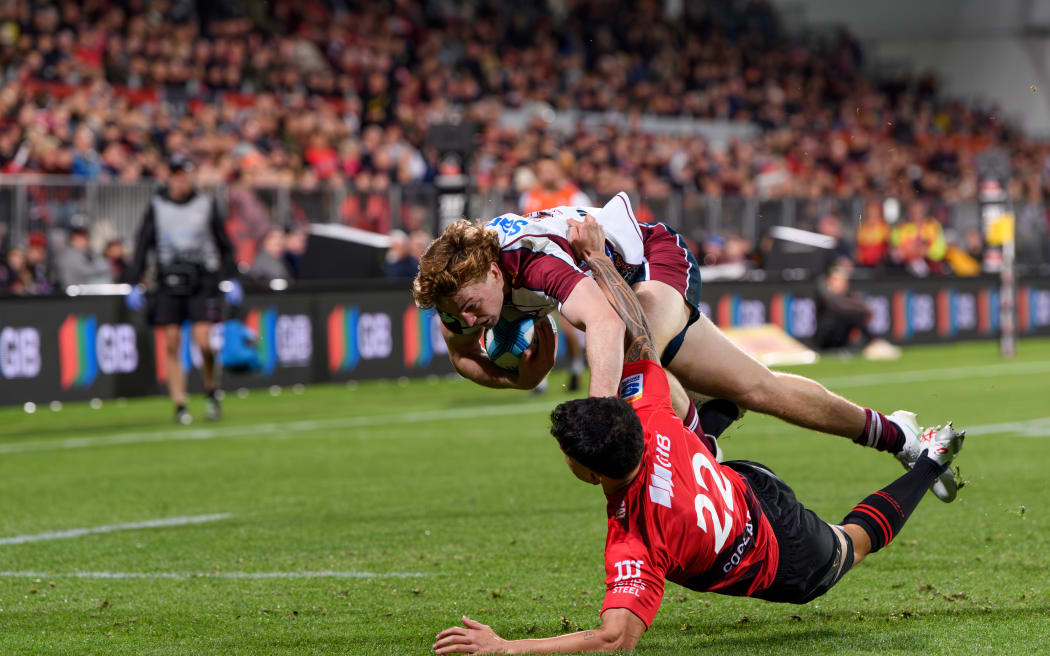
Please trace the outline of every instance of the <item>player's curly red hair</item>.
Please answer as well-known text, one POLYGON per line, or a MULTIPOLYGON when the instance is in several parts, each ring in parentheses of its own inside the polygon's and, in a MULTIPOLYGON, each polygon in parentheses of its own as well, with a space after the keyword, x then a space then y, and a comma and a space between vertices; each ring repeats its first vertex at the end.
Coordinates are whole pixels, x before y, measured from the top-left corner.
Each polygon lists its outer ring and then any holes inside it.
POLYGON ((455 295, 462 287, 483 277, 492 262, 498 261, 500 249, 499 241, 496 233, 468 220, 462 219, 451 223, 439 237, 428 246, 420 259, 419 272, 414 281, 412 291, 416 305, 423 310, 434 307, 440 299, 455 295))

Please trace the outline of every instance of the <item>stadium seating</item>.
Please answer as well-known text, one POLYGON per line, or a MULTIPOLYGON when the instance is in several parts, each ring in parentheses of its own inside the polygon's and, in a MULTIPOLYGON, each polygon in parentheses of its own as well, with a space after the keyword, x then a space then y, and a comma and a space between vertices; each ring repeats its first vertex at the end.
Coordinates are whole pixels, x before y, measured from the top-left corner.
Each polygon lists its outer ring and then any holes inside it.
MULTIPOLYGON (((666 18, 661 3, 639 3, 611 13, 600 0, 571 3, 562 15, 505 12, 491 2, 370 4, 276 1, 235 17, 236 2, 205 7, 110 3, 5 3, 0 10, 0 61, 8 73, 0 97, 0 171, 70 175, 79 180, 131 183, 166 178, 166 158, 179 152, 195 159, 199 184, 338 191, 338 220, 365 230, 418 229, 421 220, 409 205, 399 217, 387 200, 391 186, 430 186, 444 163, 426 138, 430 125, 466 118, 478 126, 477 150, 466 171, 478 192, 502 199, 495 212, 510 208, 530 175, 523 169, 541 154, 557 156, 579 185, 600 198, 624 189, 646 199, 643 216, 693 203, 692 216, 718 214, 717 221, 698 220, 688 235, 710 264, 742 259, 757 245, 765 224, 739 216, 772 216, 753 203, 800 199, 791 219, 795 226, 819 231, 825 218, 839 222, 844 239, 854 239, 853 214, 867 213, 864 198, 924 202, 922 219, 952 225, 959 211, 955 204, 973 200, 978 189, 975 153, 997 145, 1013 151, 1008 192, 1018 201, 1023 226, 1033 231, 1035 258, 1047 258, 1046 186, 1040 176, 1048 148, 1026 138, 984 108, 942 98, 932 77, 875 78, 866 73, 862 47, 846 33, 805 42, 784 31, 776 12, 765 2, 688 3, 680 17, 666 18), (700 136, 647 133, 625 124, 592 126, 561 132, 537 117, 524 133, 500 119, 504 110, 537 110, 538 114, 570 110, 653 115, 756 125, 757 137, 736 139, 720 150, 700 136), (731 245, 743 235, 747 248, 731 245)), ((981 251, 970 232, 978 226, 962 222, 947 238, 960 251, 981 251)), ((881 263, 908 264, 886 233, 881 263)), ((245 232, 248 252, 265 228, 245 232)))

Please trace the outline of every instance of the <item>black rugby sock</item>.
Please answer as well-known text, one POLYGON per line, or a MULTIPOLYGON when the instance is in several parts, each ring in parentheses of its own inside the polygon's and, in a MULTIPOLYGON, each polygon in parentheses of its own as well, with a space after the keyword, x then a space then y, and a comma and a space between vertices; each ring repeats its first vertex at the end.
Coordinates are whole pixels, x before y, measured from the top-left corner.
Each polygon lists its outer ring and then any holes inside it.
POLYGON ((700 425, 705 433, 717 438, 735 421, 740 417, 740 409, 733 402, 723 399, 713 399, 703 404, 698 413, 700 425))
POLYGON ((700 422, 700 417, 696 406, 692 399, 690 398, 683 424, 687 429, 695 433, 700 440, 708 449, 712 454, 717 454, 717 447, 714 436, 706 434, 700 422))
POLYGON ((921 456, 911 470, 886 487, 870 495, 848 513, 840 524, 857 524, 867 533, 871 541, 871 553, 877 551, 891 542, 903 526, 930 487, 947 466, 939 464, 926 456, 921 456))

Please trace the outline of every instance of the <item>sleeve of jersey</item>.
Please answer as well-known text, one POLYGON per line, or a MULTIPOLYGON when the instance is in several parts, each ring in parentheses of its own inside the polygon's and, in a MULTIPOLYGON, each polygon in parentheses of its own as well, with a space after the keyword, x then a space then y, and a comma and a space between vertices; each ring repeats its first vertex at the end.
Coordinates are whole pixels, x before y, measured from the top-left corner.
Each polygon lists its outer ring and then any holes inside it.
POLYGON ((635 411, 643 421, 649 414, 659 411, 669 411, 673 412, 669 387, 667 376, 660 364, 650 360, 641 360, 625 363, 622 374, 618 392, 619 397, 631 404, 635 411))
POLYGON ((575 264, 571 255, 565 252, 561 246, 546 238, 530 238, 520 240, 501 253, 501 262, 503 270, 511 278, 510 283, 512 287, 523 288, 543 293, 563 304, 577 284, 586 276, 575 264))
POLYGON ((606 593, 601 612, 615 608, 623 608, 629 610, 640 618, 648 629, 654 620, 663 597, 665 583, 664 572, 651 563, 648 551, 640 548, 634 550, 627 544, 611 545, 606 552, 606 593))

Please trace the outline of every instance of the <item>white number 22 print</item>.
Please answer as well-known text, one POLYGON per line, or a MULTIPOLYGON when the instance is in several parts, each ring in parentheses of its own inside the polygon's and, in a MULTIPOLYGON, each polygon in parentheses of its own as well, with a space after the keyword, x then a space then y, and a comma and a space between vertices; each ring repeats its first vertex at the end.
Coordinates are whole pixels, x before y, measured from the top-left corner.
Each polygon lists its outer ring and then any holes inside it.
POLYGON ((732 517, 730 513, 733 509, 732 488, 727 478, 719 471, 705 454, 698 452, 692 458, 693 473, 699 486, 706 490, 710 489, 704 479, 703 474, 704 470, 708 470, 712 482, 722 496, 726 509, 720 522, 713 501, 705 494, 701 493, 696 496, 694 503, 697 516, 697 526, 706 533, 708 529, 704 514, 706 510, 713 526, 714 543, 714 553, 719 553, 724 546, 732 529, 732 517))

